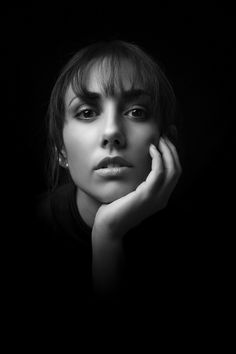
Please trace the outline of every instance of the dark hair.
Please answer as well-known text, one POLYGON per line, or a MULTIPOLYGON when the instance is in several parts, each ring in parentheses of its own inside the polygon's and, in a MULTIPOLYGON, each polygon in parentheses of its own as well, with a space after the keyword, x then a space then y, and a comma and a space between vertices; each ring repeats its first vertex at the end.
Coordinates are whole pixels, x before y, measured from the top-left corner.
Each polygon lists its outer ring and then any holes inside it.
POLYGON ((174 124, 176 108, 176 100, 172 87, 160 66, 153 58, 137 45, 123 41, 117 40, 94 43, 78 51, 69 61, 62 70, 53 88, 51 95, 48 111, 48 147, 49 157, 48 176, 49 188, 54 189, 57 185, 59 181, 59 174, 60 170, 59 163, 59 157, 62 157, 63 139, 63 130, 65 115, 65 94, 70 84, 76 95, 86 91, 86 78, 90 70, 94 63, 99 63, 102 69, 104 62, 106 66, 105 70, 109 72, 109 78, 102 82, 102 87, 106 94, 113 94, 117 86, 122 89, 122 83, 119 79, 119 75, 121 64, 126 59, 133 67, 133 85, 138 81, 150 95, 152 99, 153 105, 152 109, 154 114, 158 117, 159 128, 162 134, 168 134, 168 128, 174 124))

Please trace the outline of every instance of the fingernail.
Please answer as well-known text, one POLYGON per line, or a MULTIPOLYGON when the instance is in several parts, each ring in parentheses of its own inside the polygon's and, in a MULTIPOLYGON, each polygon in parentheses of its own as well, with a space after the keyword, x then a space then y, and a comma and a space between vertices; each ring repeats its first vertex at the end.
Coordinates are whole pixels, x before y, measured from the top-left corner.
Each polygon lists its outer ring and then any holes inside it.
POLYGON ((156 148, 154 144, 150 144, 150 148, 154 151, 156 151, 156 148))

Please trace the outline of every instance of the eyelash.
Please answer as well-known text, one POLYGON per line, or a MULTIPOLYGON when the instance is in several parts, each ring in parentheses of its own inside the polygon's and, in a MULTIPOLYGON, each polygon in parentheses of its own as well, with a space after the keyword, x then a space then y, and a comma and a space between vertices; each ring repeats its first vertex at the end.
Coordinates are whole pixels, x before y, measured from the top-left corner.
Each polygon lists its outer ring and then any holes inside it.
MULTIPOLYGON (((75 118, 82 120, 93 120, 99 113, 95 110, 91 108, 87 108, 85 109, 84 109, 75 114, 75 118), (91 117, 85 117, 81 118, 81 114, 84 114, 86 112, 91 112, 95 113, 95 116, 91 117)), ((135 120, 144 120, 148 118, 148 113, 147 109, 139 107, 135 107, 129 110, 125 113, 125 116, 129 116, 130 115, 126 113, 129 113, 133 111, 141 111, 144 116, 140 117, 136 117, 130 116, 135 120)))
POLYGON ((145 116, 141 117, 133 117, 133 116, 130 118, 134 118, 136 121, 137 119, 142 120, 147 119, 148 115, 148 113, 146 109, 142 108, 132 108, 132 109, 128 111, 128 113, 134 111, 136 111, 143 112, 141 113, 145 116))
POLYGON ((84 109, 75 114, 75 118, 77 118, 83 120, 90 120, 94 118, 95 117, 84 118, 86 117, 82 118, 81 119, 81 114, 84 114, 86 112, 92 112, 96 113, 95 110, 87 108, 85 109, 84 109))

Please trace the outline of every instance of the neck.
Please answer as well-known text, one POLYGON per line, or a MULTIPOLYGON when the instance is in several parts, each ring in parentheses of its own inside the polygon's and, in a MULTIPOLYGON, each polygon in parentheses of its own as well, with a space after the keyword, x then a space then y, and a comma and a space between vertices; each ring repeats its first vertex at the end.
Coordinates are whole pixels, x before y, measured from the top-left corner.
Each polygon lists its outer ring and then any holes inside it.
POLYGON ((76 201, 79 212, 81 216, 84 221, 89 227, 93 228, 93 226, 96 214, 98 210, 102 203, 99 202, 83 191, 78 188, 77 187, 76 196, 76 201))

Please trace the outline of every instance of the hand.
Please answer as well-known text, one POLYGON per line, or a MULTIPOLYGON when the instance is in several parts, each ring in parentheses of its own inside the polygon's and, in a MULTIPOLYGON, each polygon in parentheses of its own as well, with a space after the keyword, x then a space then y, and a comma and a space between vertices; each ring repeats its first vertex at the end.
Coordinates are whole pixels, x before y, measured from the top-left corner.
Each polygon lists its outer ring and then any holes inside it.
POLYGON ((160 138, 159 147, 159 152, 155 146, 151 144, 149 150, 152 160, 151 170, 145 181, 140 184, 136 190, 122 197, 107 205, 103 205, 99 208, 95 218, 93 229, 97 233, 107 235, 116 239, 121 239, 127 232, 129 230, 147 218, 165 207, 177 183, 182 171, 177 152, 175 146, 166 138, 160 138))

